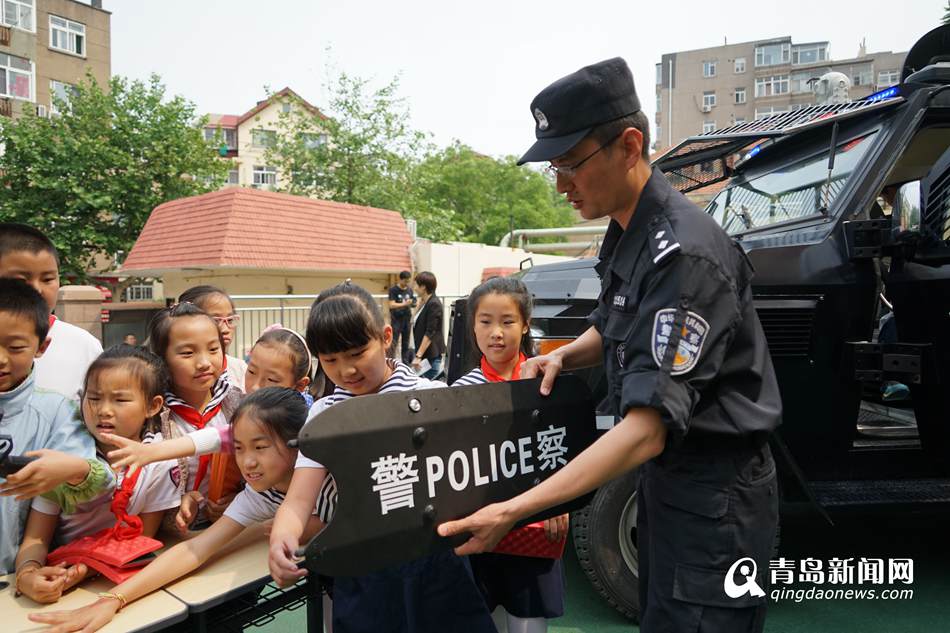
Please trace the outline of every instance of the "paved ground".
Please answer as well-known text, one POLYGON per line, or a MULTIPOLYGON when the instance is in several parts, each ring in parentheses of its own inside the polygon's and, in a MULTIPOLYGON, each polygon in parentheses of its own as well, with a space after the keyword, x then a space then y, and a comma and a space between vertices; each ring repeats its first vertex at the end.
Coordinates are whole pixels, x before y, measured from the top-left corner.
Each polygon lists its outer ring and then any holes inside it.
MULTIPOLYGON (((812 521, 799 518, 784 521, 781 555, 796 560, 808 557, 826 560, 833 557, 914 558, 915 564, 914 598, 906 601, 862 600, 819 600, 771 603, 766 628, 767 633, 833 632, 838 633, 934 633, 950 629, 950 518, 908 514, 885 519, 870 517, 854 517, 838 520, 835 527, 816 525, 812 521)), ((639 629, 610 608, 594 593, 572 555, 567 558, 568 603, 566 616, 551 622, 550 633, 630 633, 639 629)), ((303 609, 278 616, 276 622, 257 630, 270 633, 300 633, 306 625, 303 609)))

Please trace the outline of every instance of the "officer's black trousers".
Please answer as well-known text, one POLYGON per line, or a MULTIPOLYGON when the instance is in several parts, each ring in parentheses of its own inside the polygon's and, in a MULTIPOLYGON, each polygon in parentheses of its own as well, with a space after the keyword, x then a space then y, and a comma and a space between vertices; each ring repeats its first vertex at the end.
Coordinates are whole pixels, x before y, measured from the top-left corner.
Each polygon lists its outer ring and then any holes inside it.
POLYGON ((757 633, 763 631, 768 589, 769 561, 778 519, 778 495, 774 463, 767 444, 752 444, 690 447, 688 440, 681 448, 670 447, 657 458, 642 466, 638 502, 638 531, 641 628, 642 633, 757 633), (738 571, 733 576, 737 584, 750 589, 749 593, 736 598, 727 596, 724 585, 727 572, 739 559, 752 558, 757 566, 755 581, 766 596, 756 597, 738 571))

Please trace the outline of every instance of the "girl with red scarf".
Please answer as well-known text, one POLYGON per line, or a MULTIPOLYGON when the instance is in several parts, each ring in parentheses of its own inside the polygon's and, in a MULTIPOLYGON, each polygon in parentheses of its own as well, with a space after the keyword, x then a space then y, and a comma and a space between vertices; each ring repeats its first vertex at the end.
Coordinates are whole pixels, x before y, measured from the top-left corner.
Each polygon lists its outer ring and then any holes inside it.
MULTIPOLYGON (((164 396, 169 415, 163 416, 162 431, 165 438, 174 438, 205 428, 226 429, 230 418, 243 396, 241 390, 232 388, 227 370, 222 334, 213 318, 193 304, 184 302, 162 310, 150 322, 148 330, 148 343, 152 352, 163 359, 168 370, 170 389, 164 396)), ((231 490, 216 503, 206 500, 210 478, 211 454, 180 459, 182 496, 180 513, 186 524, 191 523, 200 509, 204 509, 207 517, 213 520, 219 518, 237 490, 231 490)))
MULTIPOLYGON (((528 356, 533 354, 530 326, 532 299, 525 285, 519 279, 498 277, 489 280, 474 289, 468 300, 468 319, 477 349, 481 352, 480 365, 456 381, 453 387, 519 379, 522 365, 528 356)), ((503 607, 508 633, 544 633, 547 629, 547 619, 563 616, 564 575, 561 560, 504 554, 486 553, 470 556, 473 573, 491 611, 503 607)), ((551 541, 566 538, 568 518, 567 514, 545 521, 545 532, 551 541)))
MULTIPOLYGON (((180 501, 177 486, 178 471, 175 462, 161 462, 131 471, 125 468, 117 469, 107 488, 94 495, 48 495, 34 498, 17 559, 16 589, 39 603, 56 602, 63 592, 83 579, 88 571, 83 563, 68 567, 48 565, 46 561, 52 545, 67 544, 88 535, 112 528, 119 540, 141 535, 152 537, 157 531, 166 510, 177 507, 180 501)), ((109 349, 90 365, 82 391, 82 415, 86 428, 95 439, 99 469, 109 468, 104 456, 109 447, 108 434, 126 438, 134 438, 147 443, 161 441, 161 435, 152 428, 162 407, 167 375, 160 359, 146 350, 126 345, 120 345, 109 349)))

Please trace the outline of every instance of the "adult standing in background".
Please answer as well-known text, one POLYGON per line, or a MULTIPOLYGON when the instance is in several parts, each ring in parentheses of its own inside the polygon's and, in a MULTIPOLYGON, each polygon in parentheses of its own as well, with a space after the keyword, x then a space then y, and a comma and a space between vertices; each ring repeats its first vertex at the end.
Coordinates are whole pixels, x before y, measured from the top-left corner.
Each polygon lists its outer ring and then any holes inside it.
POLYGON ((412 316, 411 308, 415 300, 414 292, 409 286, 411 273, 405 270, 399 273, 397 284, 390 287, 389 292, 389 301, 390 323, 393 330, 393 336, 390 357, 396 357, 396 349, 402 350, 398 359, 407 364, 411 362, 409 351, 410 343, 409 339, 412 316))
POLYGON ((417 369, 421 366, 423 360, 428 361, 430 368, 421 374, 422 378, 433 379, 440 374, 442 365, 442 357, 445 351, 445 345, 443 331, 444 308, 441 302, 435 294, 437 283, 436 276, 432 272, 424 271, 417 274, 415 278, 416 291, 419 301, 419 305, 413 321, 413 337, 415 345, 415 356, 411 365, 417 369))

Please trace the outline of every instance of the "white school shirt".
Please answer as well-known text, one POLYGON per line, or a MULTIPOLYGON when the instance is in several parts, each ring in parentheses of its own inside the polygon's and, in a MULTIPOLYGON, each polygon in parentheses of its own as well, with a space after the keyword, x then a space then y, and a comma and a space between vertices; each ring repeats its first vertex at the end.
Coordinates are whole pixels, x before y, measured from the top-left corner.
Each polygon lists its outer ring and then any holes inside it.
MULTIPOLYGON (((78 504, 75 513, 64 514, 58 504, 43 497, 36 497, 32 500, 31 509, 44 514, 60 516, 54 539, 54 547, 72 542, 76 539, 116 525, 116 518, 110 508, 116 486, 120 487, 125 475, 124 471, 117 473, 112 485, 96 497, 86 502, 78 504)), ((178 489, 178 466, 175 460, 147 464, 143 469, 136 482, 127 510, 130 515, 162 511, 177 507, 181 504, 178 489)), ((147 444, 163 440, 160 433, 145 434, 142 441, 147 444)), ((109 464, 104 456, 97 454, 97 458, 109 469, 109 464)))
POLYGON ((245 392, 245 376, 247 369, 247 363, 242 359, 233 356, 227 355, 227 370, 232 388, 238 388, 242 393, 245 392))
MULTIPOLYGON (((247 484, 244 489, 239 492, 224 512, 224 516, 228 517, 245 527, 272 519, 275 515, 280 505, 284 500, 285 494, 271 487, 259 493, 247 484)), ((317 514, 316 506, 311 514, 317 514)))
POLYGON ((80 394, 88 367, 103 351, 101 343, 91 334, 85 330, 56 318, 49 332, 50 344, 43 356, 35 360, 36 387, 59 393, 77 403, 80 398, 80 394))
MULTIPOLYGON (((392 359, 386 360, 393 369, 392 376, 377 390, 377 394, 447 387, 445 383, 431 380, 420 377, 407 365, 392 359)), ((315 512, 324 523, 329 523, 334 513, 338 495, 332 474, 328 474, 324 481, 317 499, 317 507, 315 512)), ((321 412, 334 405, 357 396, 338 386, 331 395, 322 398, 314 403, 310 410, 308 421, 321 412)), ((323 466, 299 453, 296 463, 295 468, 307 467, 312 468, 323 466)))

